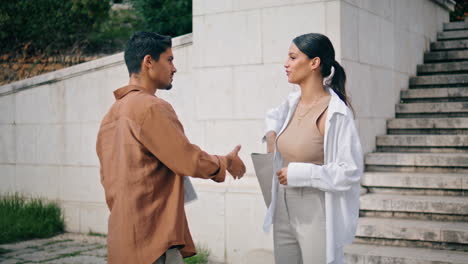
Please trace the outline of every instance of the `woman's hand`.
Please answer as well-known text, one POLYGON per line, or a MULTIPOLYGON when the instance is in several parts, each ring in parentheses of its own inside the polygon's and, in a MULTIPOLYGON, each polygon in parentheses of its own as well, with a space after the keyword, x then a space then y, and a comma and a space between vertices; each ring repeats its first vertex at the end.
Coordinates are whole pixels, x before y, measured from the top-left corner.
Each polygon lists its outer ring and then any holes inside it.
POLYGON ((277 136, 276 132, 272 131, 270 131, 264 136, 266 137, 267 149, 267 153, 271 153, 274 152, 275 146, 276 136, 277 136))
POLYGON ((275 174, 277 174, 279 182, 283 185, 287 185, 288 184, 287 179, 287 172, 288 168, 286 167, 281 169, 275 174))

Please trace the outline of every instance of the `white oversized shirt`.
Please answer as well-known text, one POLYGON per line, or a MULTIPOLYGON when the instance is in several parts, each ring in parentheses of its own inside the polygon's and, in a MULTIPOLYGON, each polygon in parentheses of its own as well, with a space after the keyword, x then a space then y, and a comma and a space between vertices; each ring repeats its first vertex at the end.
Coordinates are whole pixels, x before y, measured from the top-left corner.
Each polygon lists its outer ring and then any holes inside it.
MULTIPOLYGON (((299 187, 310 187, 317 188, 325 192, 326 237, 327 263, 335 261, 335 249, 351 243, 354 238, 357 226, 359 211, 360 181, 363 171, 363 155, 359 137, 355 126, 352 112, 331 88, 326 88, 331 97, 327 112, 325 127, 324 144, 324 165, 318 165, 310 163, 291 162, 288 166, 288 186, 299 187)), ((265 121, 266 125, 265 134, 269 131, 275 131, 278 137, 284 131, 293 115, 300 98, 301 91, 290 93, 287 100, 279 106, 268 111, 265 121)), ((275 172, 282 168, 283 161, 280 153, 276 151, 275 145, 273 185, 272 183, 272 199, 265 218, 264 225, 265 232, 269 231, 273 220, 279 183, 275 172)), ((314 208, 303 208, 309 210, 314 208)))

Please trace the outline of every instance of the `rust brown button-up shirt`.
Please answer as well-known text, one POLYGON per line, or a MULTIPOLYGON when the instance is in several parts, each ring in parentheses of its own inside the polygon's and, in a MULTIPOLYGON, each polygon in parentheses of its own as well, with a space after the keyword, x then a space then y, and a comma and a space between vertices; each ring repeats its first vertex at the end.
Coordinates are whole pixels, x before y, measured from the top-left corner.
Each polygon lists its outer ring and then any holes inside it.
POLYGON ((226 157, 209 155, 197 146, 190 143, 186 137, 183 128, 170 104, 147 91, 142 87, 129 85, 114 91, 116 101, 105 116, 101 124, 97 140, 97 152, 101 167, 101 182, 105 191, 106 200, 110 213, 108 224, 108 264, 151 264, 155 261, 171 247, 179 247, 183 256, 188 257, 196 253, 187 222, 184 207, 184 195, 183 176, 190 176, 202 178, 210 178, 216 181, 224 181, 226 170, 226 157), (219 170, 218 174, 212 175, 219 170))

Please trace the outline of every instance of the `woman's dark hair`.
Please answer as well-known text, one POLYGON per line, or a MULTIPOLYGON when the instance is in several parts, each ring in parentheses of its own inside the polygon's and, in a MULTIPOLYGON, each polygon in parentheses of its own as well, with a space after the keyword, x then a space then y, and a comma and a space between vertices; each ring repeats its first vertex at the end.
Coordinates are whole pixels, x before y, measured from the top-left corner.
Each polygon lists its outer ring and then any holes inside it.
POLYGON ((158 61, 161 53, 162 53, 172 46, 171 37, 151 32, 135 32, 132 36, 128 41, 124 53, 124 57, 126 65, 130 76, 133 73, 139 73, 141 69, 141 63, 143 59, 146 55, 150 55, 154 60, 158 61))
POLYGON ((321 73, 324 78, 331 74, 331 68, 333 65, 335 72, 330 85, 331 87, 344 103, 354 111, 347 96, 345 88, 346 76, 344 69, 335 59, 335 52, 332 43, 327 36, 317 33, 311 33, 307 34, 301 35, 293 39, 293 43, 297 46, 299 50, 305 54, 311 59, 319 57, 321 61, 321 73))

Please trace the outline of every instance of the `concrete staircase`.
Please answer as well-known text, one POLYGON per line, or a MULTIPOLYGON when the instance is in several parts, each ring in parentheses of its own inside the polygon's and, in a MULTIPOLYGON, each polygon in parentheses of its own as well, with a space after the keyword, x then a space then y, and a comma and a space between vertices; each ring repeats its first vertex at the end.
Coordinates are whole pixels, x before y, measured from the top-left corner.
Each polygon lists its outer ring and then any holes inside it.
POLYGON ((346 263, 443 264, 455 264, 468 263, 468 21, 444 24, 444 31, 438 34, 438 41, 431 44, 431 51, 426 53, 424 57, 425 64, 417 66, 417 77, 410 78, 408 90, 401 92, 401 103, 396 105, 396 118, 387 121, 387 135, 378 136, 376 140, 377 150, 365 156, 366 172, 361 183, 369 192, 361 196, 361 204, 360 219, 355 243, 346 248, 346 263))

